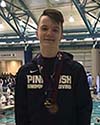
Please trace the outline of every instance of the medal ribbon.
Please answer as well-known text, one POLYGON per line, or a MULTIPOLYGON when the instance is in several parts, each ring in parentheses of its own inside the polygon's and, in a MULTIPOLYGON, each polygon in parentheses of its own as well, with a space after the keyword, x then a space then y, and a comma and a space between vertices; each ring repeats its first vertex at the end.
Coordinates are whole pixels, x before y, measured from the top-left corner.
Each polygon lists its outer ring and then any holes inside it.
POLYGON ((58 52, 58 53, 55 60, 54 64, 53 75, 48 74, 46 70, 46 67, 44 63, 43 57, 40 55, 37 57, 37 63, 39 70, 39 71, 41 74, 43 78, 44 82, 44 90, 46 95, 46 99, 51 99, 52 102, 50 103, 56 103, 57 95, 58 88, 60 75, 62 69, 62 65, 63 59, 62 60, 63 57, 61 52, 58 52))

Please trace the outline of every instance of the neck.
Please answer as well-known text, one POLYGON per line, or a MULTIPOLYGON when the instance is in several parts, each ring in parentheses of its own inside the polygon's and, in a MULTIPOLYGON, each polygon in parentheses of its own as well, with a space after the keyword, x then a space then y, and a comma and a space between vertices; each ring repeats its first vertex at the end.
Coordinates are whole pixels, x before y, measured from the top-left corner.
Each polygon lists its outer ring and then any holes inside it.
POLYGON ((59 50, 59 48, 49 48, 49 50, 46 46, 46 48, 41 48, 40 46, 40 53, 41 53, 43 57, 49 57, 47 58, 55 57, 57 54, 59 50))

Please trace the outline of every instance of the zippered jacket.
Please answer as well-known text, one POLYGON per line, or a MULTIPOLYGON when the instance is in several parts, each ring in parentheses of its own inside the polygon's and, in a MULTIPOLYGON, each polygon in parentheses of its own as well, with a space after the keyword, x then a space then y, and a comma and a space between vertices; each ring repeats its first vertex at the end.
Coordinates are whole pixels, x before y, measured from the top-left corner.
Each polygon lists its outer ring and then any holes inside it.
MULTIPOLYGON (((16 76, 15 97, 15 117, 16 125, 90 125, 91 120, 92 106, 92 101, 88 84, 87 79, 86 73, 83 66, 79 63, 73 60, 73 56, 71 54, 64 52, 60 52, 63 57, 63 61, 62 68, 60 73, 59 82, 57 90, 56 104, 57 104, 58 109, 56 113, 51 113, 47 107, 44 104, 47 94, 44 88, 44 80, 39 68, 38 60, 39 58, 39 54, 36 56, 30 64, 26 64, 21 67, 18 72, 16 76)), ((41 69, 45 68, 47 74, 53 75, 53 69, 56 56, 55 58, 47 58, 41 57, 44 62, 46 66, 44 67, 40 67, 41 69)), ((45 83, 46 85, 49 83, 45 83)), ((49 91, 49 86, 48 89, 49 91)))

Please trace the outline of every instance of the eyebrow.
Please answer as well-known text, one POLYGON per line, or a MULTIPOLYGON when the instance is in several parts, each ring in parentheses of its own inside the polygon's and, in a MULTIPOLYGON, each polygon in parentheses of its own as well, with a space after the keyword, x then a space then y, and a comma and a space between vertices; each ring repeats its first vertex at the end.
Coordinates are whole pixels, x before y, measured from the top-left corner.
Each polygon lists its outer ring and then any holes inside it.
MULTIPOLYGON (((39 26, 43 27, 49 27, 47 25, 43 24, 39 26)), ((55 28, 60 29, 59 26, 52 26, 55 28)))

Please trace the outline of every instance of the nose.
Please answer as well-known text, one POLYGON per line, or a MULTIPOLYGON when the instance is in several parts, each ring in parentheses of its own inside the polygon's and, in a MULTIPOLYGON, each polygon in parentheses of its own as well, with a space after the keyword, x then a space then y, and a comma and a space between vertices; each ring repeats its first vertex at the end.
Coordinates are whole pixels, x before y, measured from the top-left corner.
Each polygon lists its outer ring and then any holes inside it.
POLYGON ((52 30, 50 28, 47 32, 48 37, 49 36, 52 36, 53 34, 52 30))

